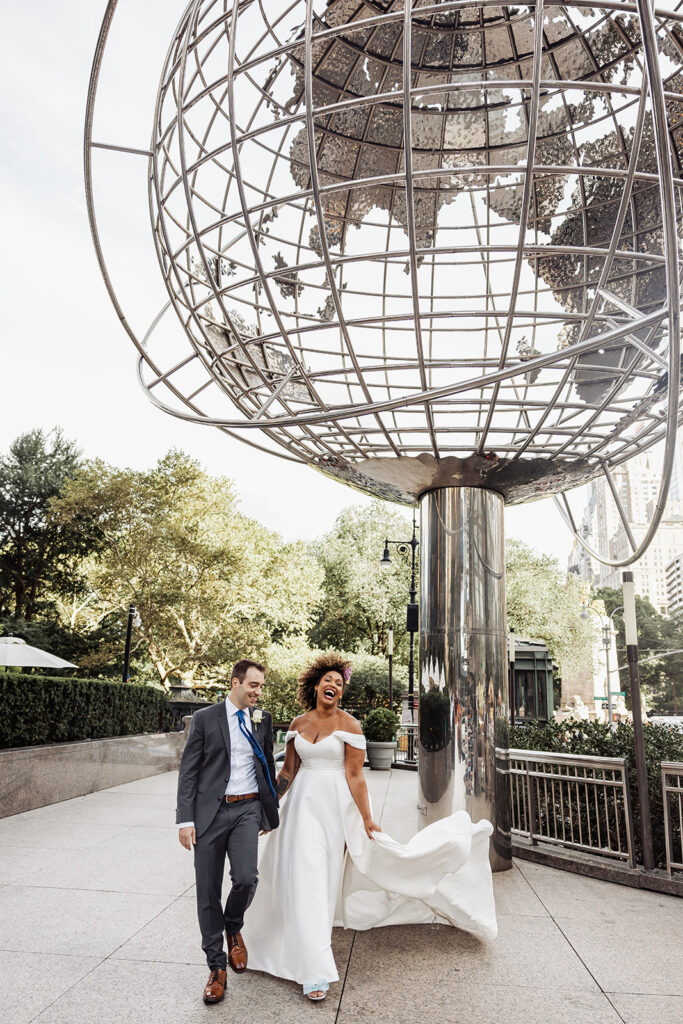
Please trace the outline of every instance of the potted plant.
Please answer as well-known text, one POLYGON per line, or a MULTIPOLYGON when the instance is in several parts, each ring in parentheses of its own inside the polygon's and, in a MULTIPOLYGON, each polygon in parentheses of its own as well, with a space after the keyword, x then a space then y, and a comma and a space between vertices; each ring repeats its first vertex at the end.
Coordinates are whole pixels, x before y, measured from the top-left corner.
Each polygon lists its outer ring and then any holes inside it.
POLYGON ((367 752, 371 769, 389 770, 393 762, 397 745, 396 738, 396 732, 399 722, 398 715, 388 708, 375 708, 369 712, 364 722, 364 732, 367 743, 367 752))

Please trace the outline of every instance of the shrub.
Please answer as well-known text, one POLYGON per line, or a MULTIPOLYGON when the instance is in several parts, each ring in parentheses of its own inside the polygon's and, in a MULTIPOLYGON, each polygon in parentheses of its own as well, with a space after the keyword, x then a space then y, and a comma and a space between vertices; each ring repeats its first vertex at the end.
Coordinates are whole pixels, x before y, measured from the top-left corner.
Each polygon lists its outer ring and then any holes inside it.
POLYGON ((367 742, 389 742, 394 741, 399 722, 398 714, 387 708, 375 708, 369 712, 362 725, 367 742))
POLYGON ((171 730, 171 716, 166 706, 166 694, 156 688, 95 679, 53 677, 38 675, 3 673, 0 677, 0 748, 19 747, 171 730))
MULTIPOLYGON (((607 723, 571 721, 551 722, 544 725, 532 724, 515 726, 510 729, 510 747, 514 748, 627 759, 633 812, 636 850, 636 858, 642 863, 642 849, 640 835, 640 810, 638 800, 633 726, 628 723, 619 723, 613 731, 607 723)), ((663 801, 660 766, 662 761, 683 762, 683 732, 666 725, 648 724, 644 726, 644 735, 652 825, 655 862, 659 867, 665 865, 665 843, 663 813, 663 801)))

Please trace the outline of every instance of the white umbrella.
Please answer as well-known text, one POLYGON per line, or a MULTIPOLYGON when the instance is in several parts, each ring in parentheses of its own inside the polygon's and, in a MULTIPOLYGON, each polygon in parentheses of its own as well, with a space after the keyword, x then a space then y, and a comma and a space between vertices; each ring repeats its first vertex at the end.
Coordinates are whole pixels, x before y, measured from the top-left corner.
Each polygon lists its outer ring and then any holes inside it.
POLYGON ((57 668, 76 668, 77 666, 67 661, 35 647, 29 645, 22 639, 15 637, 0 637, 0 666, 44 667, 57 668))

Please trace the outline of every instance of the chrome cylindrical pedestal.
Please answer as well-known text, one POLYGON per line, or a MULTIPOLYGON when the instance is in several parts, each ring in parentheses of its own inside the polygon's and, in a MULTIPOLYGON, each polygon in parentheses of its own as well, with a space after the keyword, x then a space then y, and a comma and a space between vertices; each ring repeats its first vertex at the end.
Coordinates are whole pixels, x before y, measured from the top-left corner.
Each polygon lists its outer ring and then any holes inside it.
POLYGON ((503 502, 499 494, 479 488, 449 487, 429 492, 421 498, 420 577, 420 628, 418 798, 420 827, 462 808, 476 821, 487 817, 495 827, 490 851, 493 870, 511 868, 510 806, 506 758, 509 719, 505 609, 503 502))

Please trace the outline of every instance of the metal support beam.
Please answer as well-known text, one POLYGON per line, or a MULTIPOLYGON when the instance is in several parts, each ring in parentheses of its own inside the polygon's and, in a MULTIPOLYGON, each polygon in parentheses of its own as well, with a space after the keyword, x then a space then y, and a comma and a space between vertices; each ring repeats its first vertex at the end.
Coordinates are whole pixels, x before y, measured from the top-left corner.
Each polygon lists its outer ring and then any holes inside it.
POLYGON ((511 867, 508 775, 496 773, 496 747, 503 755, 508 746, 508 659, 505 621, 503 503, 499 494, 478 488, 452 487, 429 492, 421 498, 421 562, 418 793, 419 824, 423 826, 459 810, 467 810, 475 821, 486 817, 494 826, 490 861, 495 871, 511 867))

